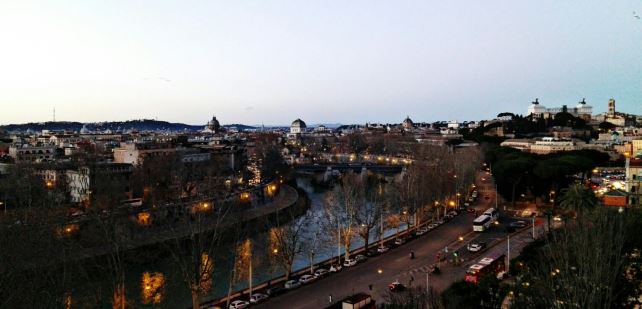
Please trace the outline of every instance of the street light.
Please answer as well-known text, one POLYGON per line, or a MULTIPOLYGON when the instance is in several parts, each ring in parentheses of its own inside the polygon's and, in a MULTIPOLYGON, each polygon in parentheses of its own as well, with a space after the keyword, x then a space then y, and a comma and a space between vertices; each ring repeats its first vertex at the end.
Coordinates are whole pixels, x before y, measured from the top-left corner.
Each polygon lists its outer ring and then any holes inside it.
POLYGON ((382 269, 378 269, 377 272, 378 274, 382 274, 383 272, 383 270, 382 269))

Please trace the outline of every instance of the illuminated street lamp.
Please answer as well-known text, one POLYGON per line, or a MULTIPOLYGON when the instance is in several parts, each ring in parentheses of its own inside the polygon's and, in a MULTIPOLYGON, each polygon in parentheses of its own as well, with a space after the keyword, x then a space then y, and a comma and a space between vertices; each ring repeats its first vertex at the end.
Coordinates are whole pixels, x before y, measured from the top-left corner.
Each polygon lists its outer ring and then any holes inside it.
POLYGON ((383 270, 382 269, 378 269, 377 272, 378 274, 382 274, 383 272, 383 270))

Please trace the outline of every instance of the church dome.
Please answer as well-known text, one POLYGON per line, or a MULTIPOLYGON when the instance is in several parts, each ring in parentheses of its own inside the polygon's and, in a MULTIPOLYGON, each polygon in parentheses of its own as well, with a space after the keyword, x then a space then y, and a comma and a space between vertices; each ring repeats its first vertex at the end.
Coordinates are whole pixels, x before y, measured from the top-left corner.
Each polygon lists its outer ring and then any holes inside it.
POLYGON ((295 119, 297 120, 293 121, 291 127, 306 128, 308 128, 307 127, 306 123, 303 120, 299 119, 295 119))

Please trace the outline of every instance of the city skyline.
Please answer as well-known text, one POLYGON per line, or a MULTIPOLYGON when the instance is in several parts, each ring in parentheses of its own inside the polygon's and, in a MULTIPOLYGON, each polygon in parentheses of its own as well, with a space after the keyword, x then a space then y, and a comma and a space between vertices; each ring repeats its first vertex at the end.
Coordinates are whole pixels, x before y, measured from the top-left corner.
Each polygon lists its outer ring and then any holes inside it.
POLYGON ((368 2, 308 4, 284 1, 274 4, 253 3, 203 3, 181 4, 87 3, 60 5, 11 1, 0 4, 0 36, 7 43, 0 53, 0 106, 0 124, 51 121, 54 107, 58 120, 92 122, 149 118, 198 125, 215 115, 224 123, 286 125, 298 117, 310 123, 401 122, 407 114, 415 121, 476 120, 492 117, 501 112, 524 113, 528 104, 537 97, 546 106, 574 105, 585 97, 596 113, 605 112, 608 99, 614 97, 619 111, 642 115, 642 47, 642 23, 631 12, 642 11, 642 5, 631 0, 613 4, 596 1, 559 3, 552 1, 525 4, 499 1, 492 8, 476 3, 445 4, 368 2))

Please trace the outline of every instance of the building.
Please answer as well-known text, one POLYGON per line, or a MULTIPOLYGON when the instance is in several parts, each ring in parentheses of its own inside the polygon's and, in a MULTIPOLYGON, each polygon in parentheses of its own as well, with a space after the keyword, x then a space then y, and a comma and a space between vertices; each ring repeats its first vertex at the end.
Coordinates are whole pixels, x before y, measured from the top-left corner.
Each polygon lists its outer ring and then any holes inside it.
POLYGON ((635 140, 631 140, 631 151, 630 155, 634 157, 642 157, 642 139, 633 139, 635 140))
POLYGON ((505 147, 509 147, 517 149, 526 152, 530 152, 530 148, 533 144, 533 141, 529 139, 510 139, 503 141, 500 145, 500 146, 505 147))
POLYGON ((545 137, 541 140, 537 141, 530 147, 530 153, 541 154, 546 154, 563 151, 570 151, 577 150, 578 148, 573 140, 568 140, 556 139, 552 137, 545 137))
POLYGON ((129 179, 133 171, 133 166, 130 164, 106 163, 101 163, 80 167, 76 169, 70 169, 66 171, 66 178, 71 199, 74 202, 79 202, 88 201, 92 194, 101 194, 103 189, 105 193, 112 194, 116 194, 116 197, 122 200, 126 199, 130 192, 129 179))
POLYGON ((219 122, 215 116, 213 116, 211 120, 210 120, 202 131, 204 133, 211 133, 216 134, 220 132, 221 127, 219 122))
POLYGON ((414 129, 414 122, 407 116, 402 123, 402 128, 407 131, 410 131, 414 129))
POLYGON ((554 118, 555 114, 565 112, 569 113, 574 116, 581 118, 587 121, 591 119, 592 111, 592 107, 586 103, 584 99, 577 104, 574 108, 570 108, 565 105, 561 107, 547 108, 539 103, 538 99, 534 100, 528 108, 527 114, 530 115, 534 118, 554 118))
POLYGON ((641 188, 642 182, 642 157, 632 158, 627 157, 625 165, 626 172, 625 173, 625 191, 629 194, 628 201, 629 205, 634 206, 642 206, 642 192, 641 188))
POLYGON ((141 164, 144 159, 148 157, 167 156, 175 154, 177 149, 168 145, 151 143, 128 143, 122 142, 119 148, 113 149, 113 157, 115 163, 123 163, 135 165, 141 164))
POLYGON ((299 119, 295 119, 297 120, 293 121, 290 127, 290 134, 299 135, 306 132, 307 127, 306 123, 303 120, 299 119))
POLYGON ((20 145, 11 145, 9 148, 9 156, 17 162, 41 162, 54 161, 56 156, 56 146, 47 144, 34 146, 29 144, 24 144, 20 145))
POLYGON ((616 112, 616 102, 612 97, 608 102, 608 109, 606 113, 601 114, 594 117, 596 122, 607 122, 619 127, 635 126, 637 120, 635 116, 623 113, 616 112))

